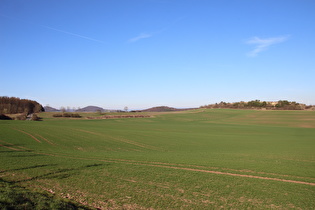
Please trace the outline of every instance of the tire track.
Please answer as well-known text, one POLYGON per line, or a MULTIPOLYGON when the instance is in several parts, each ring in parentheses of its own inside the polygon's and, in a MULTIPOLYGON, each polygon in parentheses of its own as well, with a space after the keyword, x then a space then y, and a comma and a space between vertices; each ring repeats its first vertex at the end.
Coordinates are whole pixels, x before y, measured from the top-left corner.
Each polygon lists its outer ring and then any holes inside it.
POLYGON ((234 169, 218 167, 202 166, 187 164, 166 163, 160 162, 140 161, 135 160, 117 159, 108 158, 108 159, 113 160, 130 162, 143 164, 147 164, 162 165, 173 166, 183 168, 189 167, 192 169, 196 168, 198 171, 199 169, 202 170, 209 171, 209 169, 216 170, 230 171, 244 173, 260 174, 265 175, 273 176, 290 177, 300 179, 308 178, 307 179, 315 180, 315 178, 309 177, 305 177, 289 175, 273 173, 263 172, 256 171, 243 169, 234 169))
POLYGON ((43 143, 41 141, 31 134, 26 132, 25 131, 13 128, 13 129, 23 133, 29 136, 36 141, 40 143, 43 143))
POLYGON ((35 140, 40 143, 42 143, 39 139, 34 136, 36 136, 48 143, 52 145, 53 145, 55 144, 49 141, 49 140, 42 136, 38 134, 37 133, 33 135, 22 130, 17 129, 13 129, 16 130, 25 134, 28 135, 35 140))
POLYGON ((162 150, 160 148, 148 145, 137 142, 127 139, 120 137, 116 137, 104 134, 94 132, 81 129, 74 129, 74 130, 83 132, 99 136, 106 137, 119 142, 122 142, 139 147, 147 149, 156 150, 154 151, 158 151, 162 150))
POLYGON ((14 150, 21 151, 30 151, 31 149, 21 146, 18 146, 8 142, 1 140, 0 141, 0 142, 4 143, 8 145, 11 145, 9 146, 11 147, 4 145, 1 146, 4 147, 14 150), (11 146, 14 146, 19 148, 21 149, 19 149, 12 147, 11 146))
MULTIPOLYGON (((160 166, 154 165, 147 165, 149 166, 154 166, 166 168, 177 169, 189 171, 201 172, 208 173, 216 174, 221 175, 226 175, 239 177, 254 178, 258 179, 269 180, 285 182, 300 184, 304 184, 308 185, 315 186, 315 183, 306 182, 302 181, 291 180, 276 178, 268 177, 264 177, 252 175, 240 174, 231 173, 227 172, 213 171, 199 169, 187 168, 176 167, 159 165, 160 166)), ((148 164, 144 164, 146 165, 148 164)))
POLYGON ((53 145, 55 144, 49 141, 49 140, 38 134, 34 134, 37 136, 48 143, 52 145, 53 145))
MULTIPOLYGON (((150 163, 152 164, 147 163, 143 163, 135 161, 130 160, 116 159, 100 159, 88 158, 76 157, 58 154, 41 153, 37 152, 33 152, 31 153, 45 155, 49 156, 67 158, 81 160, 90 160, 106 162, 117 163, 122 163, 132 165, 138 165, 154 167, 165 168, 179 170, 198 172, 214 174, 218 175, 222 175, 238 177, 251 178, 265 180, 277 181, 290 183, 307 185, 314 186, 315 186, 315 183, 302 181, 293 180, 276 178, 270 177, 265 177, 253 175, 244 174, 240 174, 225 172, 210 170, 182 167, 176 166, 172 166, 172 164, 167 165, 167 163, 160 164, 153 164, 154 162, 150 163)), ((18 150, 15 148, 13 148, 6 146, 3 147, 14 150, 18 150)), ((287 176, 289 175, 285 175, 283 176, 287 176)))
MULTIPOLYGON (((173 164, 165 165, 168 163, 163 163, 163 165, 144 163, 138 162, 136 161, 119 159, 112 159, 105 160, 101 159, 85 158, 66 156, 58 155, 51 154, 39 153, 37 154, 43 154, 51 156, 61 157, 65 157, 73 159, 92 160, 115 163, 122 163, 132 165, 140 165, 153 167, 166 168, 180 170, 190 171, 208 173, 220 175, 234 176, 237 177, 251 178, 264 180, 268 180, 285 182, 298 184, 302 184, 306 185, 315 186, 315 183, 302 181, 293 180, 276 178, 270 177, 265 177, 253 175, 244 174, 240 174, 225 172, 209 170, 198 169, 192 168, 173 166, 171 165, 173 164)), ((282 175, 285 176, 290 176, 288 175, 282 175)), ((306 177, 300 177, 303 178, 308 178, 306 177)))
POLYGON ((13 150, 17 151, 21 151, 23 150, 19 149, 7 146, 0 144, 0 147, 2 147, 13 150))

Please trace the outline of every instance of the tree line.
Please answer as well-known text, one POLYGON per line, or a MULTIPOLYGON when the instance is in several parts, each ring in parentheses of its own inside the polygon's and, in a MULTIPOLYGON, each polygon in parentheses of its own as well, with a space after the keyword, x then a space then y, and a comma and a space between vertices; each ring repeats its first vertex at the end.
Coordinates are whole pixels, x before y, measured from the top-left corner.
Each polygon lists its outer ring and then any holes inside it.
POLYGON ((41 104, 35 101, 26 99, 22 99, 15 97, 10 97, 2 96, 4 97, 0 97, 0 114, 12 114, 23 113, 28 114, 41 112, 45 111, 41 104))
POLYGON ((253 101, 243 102, 245 101, 229 103, 221 101, 220 103, 211 104, 199 107, 202 108, 223 108, 242 109, 260 109, 281 110, 303 110, 307 108, 305 104, 301 104, 293 101, 281 100, 280 100, 276 102, 269 102, 257 100, 251 100, 253 101))

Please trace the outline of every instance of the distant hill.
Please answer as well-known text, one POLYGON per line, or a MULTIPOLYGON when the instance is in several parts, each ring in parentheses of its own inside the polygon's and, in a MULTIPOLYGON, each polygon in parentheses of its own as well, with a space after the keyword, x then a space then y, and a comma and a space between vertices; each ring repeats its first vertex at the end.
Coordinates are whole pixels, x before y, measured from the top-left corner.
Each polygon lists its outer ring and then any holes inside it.
POLYGON ((93 112, 100 111, 104 112, 105 110, 103 108, 95 106, 89 106, 76 110, 76 112, 93 112))
POLYGON ((165 106, 159 106, 157 107, 153 107, 148 109, 142 110, 140 111, 145 112, 167 112, 174 111, 178 111, 189 110, 187 109, 179 109, 171 107, 165 106))
POLYGON ((44 106, 45 112, 58 112, 61 111, 57 109, 49 106, 44 106))

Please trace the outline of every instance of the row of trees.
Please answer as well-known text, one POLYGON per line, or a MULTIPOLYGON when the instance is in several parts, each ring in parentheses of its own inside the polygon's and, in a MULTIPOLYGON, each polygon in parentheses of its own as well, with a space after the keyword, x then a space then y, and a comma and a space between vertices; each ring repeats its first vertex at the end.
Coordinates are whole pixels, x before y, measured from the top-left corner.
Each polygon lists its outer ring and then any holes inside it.
POLYGON ((249 109, 268 109, 287 110, 302 110, 306 108, 305 104, 301 104, 296 102, 292 102, 285 100, 280 100, 276 102, 269 102, 257 100, 251 100, 253 101, 243 102, 245 101, 230 103, 224 102, 222 101, 219 103, 202 106, 200 107, 203 108, 220 108, 249 109))
POLYGON ((15 97, 10 97, 2 96, 4 97, 0 97, 0 114, 11 114, 24 113, 28 114, 32 113, 36 113, 40 112, 45 111, 41 104, 38 103, 38 102, 26 99, 22 99, 15 97))

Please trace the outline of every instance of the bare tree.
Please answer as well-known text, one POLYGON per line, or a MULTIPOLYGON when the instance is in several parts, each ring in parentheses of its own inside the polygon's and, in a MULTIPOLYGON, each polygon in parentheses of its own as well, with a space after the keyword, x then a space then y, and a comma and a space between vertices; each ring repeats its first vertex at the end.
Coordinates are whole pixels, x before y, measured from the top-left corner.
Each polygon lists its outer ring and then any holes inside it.
POLYGON ((65 113, 66 111, 65 107, 61 106, 60 108, 61 112, 65 113))

